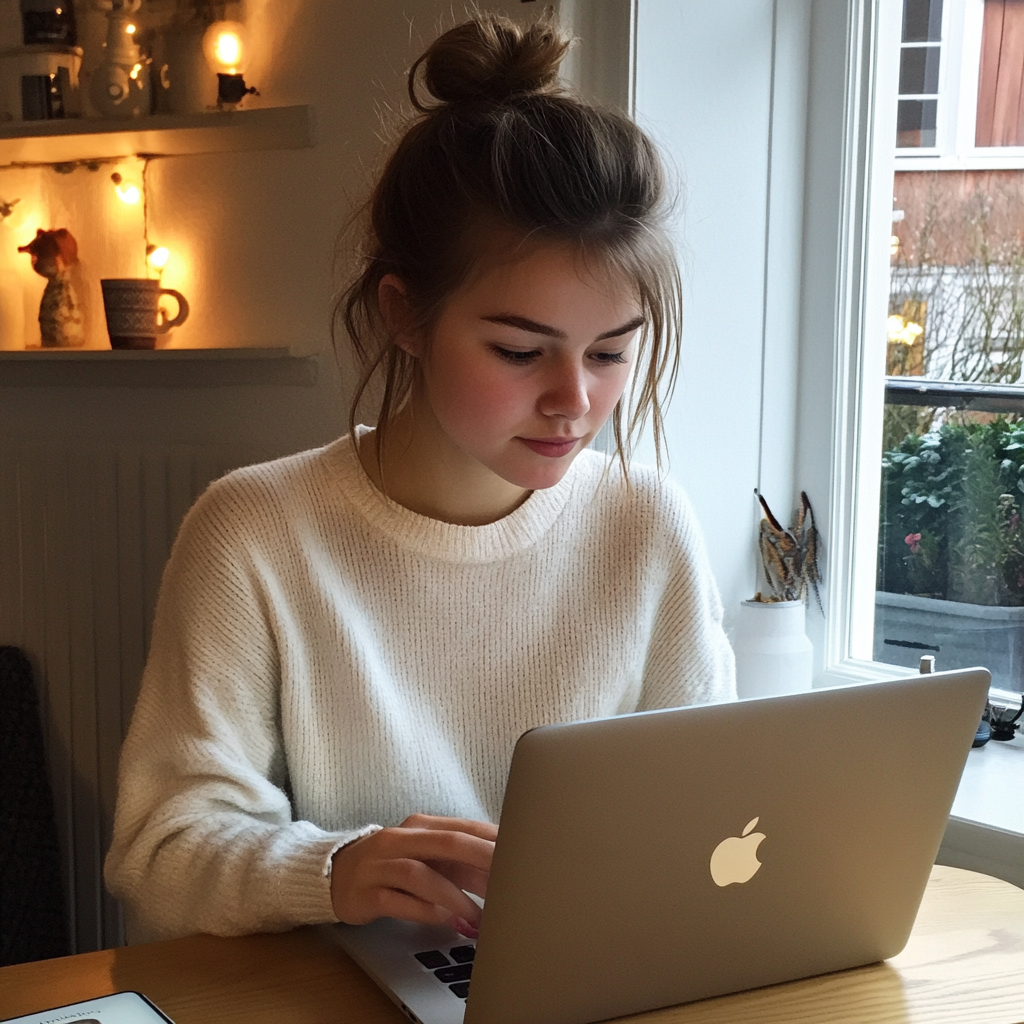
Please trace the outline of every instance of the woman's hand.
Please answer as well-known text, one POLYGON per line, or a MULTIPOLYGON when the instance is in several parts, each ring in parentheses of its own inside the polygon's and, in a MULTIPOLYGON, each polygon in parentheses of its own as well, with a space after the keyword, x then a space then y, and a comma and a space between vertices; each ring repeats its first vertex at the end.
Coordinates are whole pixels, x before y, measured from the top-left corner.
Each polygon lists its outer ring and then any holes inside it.
POLYGON ((395 827, 383 829, 344 846, 332 856, 331 893, 334 911, 340 921, 351 924, 364 924, 384 916, 430 924, 447 924, 474 939, 481 919, 481 909, 463 890, 485 897, 497 827, 485 822, 414 814, 395 827))

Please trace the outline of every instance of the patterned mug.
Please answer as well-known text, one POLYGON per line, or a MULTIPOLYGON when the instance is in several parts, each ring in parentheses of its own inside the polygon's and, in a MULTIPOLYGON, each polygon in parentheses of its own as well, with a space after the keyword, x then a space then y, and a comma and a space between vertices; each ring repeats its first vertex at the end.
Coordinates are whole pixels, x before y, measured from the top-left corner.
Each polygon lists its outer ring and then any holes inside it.
POLYGON ((112 349, 154 349, 158 336, 183 323, 189 315, 189 305, 184 296, 174 289, 163 288, 158 280, 139 278, 101 279, 104 308, 112 349), (178 314, 171 320, 158 306, 161 295, 171 295, 179 304, 178 314))

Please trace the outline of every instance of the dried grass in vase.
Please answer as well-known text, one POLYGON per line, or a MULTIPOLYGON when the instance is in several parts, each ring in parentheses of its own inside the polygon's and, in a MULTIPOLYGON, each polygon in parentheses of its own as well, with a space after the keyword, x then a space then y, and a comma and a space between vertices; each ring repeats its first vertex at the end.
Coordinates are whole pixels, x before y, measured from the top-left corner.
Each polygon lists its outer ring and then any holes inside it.
POLYGON ((822 608, 819 587, 821 579, 818 563, 819 538, 809 500, 805 492, 801 492, 795 523, 788 529, 784 528, 771 511, 763 496, 755 491, 765 515, 760 524, 759 544, 765 576, 771 590, 770 594, 756 593, 754 600, 765 603, 789 601, 806 601, 809 590, 813 591, 818 607, 822 608))

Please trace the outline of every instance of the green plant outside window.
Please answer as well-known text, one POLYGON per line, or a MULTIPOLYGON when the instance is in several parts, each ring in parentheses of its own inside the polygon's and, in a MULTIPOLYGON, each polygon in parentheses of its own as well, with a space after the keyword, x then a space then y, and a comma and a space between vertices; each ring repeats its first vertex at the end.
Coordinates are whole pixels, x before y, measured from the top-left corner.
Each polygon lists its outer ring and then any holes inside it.
POLYGON ((1024 503, 1024 424, 1000 419, 990 423, 947 424, 922 436, 910 435, 883 457, 881 518, 879 535, 878 590, 984 605, 1024 605, 1024 525, 1021 514, 1024 503))

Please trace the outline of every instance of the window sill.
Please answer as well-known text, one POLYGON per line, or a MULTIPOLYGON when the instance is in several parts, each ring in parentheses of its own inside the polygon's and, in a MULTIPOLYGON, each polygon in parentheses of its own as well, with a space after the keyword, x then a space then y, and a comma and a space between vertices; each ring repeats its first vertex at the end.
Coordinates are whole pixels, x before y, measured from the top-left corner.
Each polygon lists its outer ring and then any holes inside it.
MULTIPOLYGON (((1013 741, 991 741, 984 746, 970 751, 937 860, 938 863, 984 872, 1024 888, 1024 804, 1018 796, 1024 789, 1024 737, 1019 732, 1013 741)), ((818 685, 831 686, 880 681, 905 677, 906 669, 881 663, 849 660, 825 675, 818 685)))
MULTIPOLYGON (((1024 739, 1019 732, 1011 741, 992 741, 970 752, 951 814, 965 823, 973 823, 1019 836, 1024 845, 1024 802, 1020 795, 1024 790, 1024 739)), ((1019 862, 1024 874, 1024 851, 1019 862)))
POLYGON ((313 386, 317 381, 318 367, 316 357, 293 355, 287 347, 273 348, 233 348, 171 349, 139 351, 117 350, 42 350, 0 351, 0 387, 112 387, 199 388, 233 386, 313 386))

